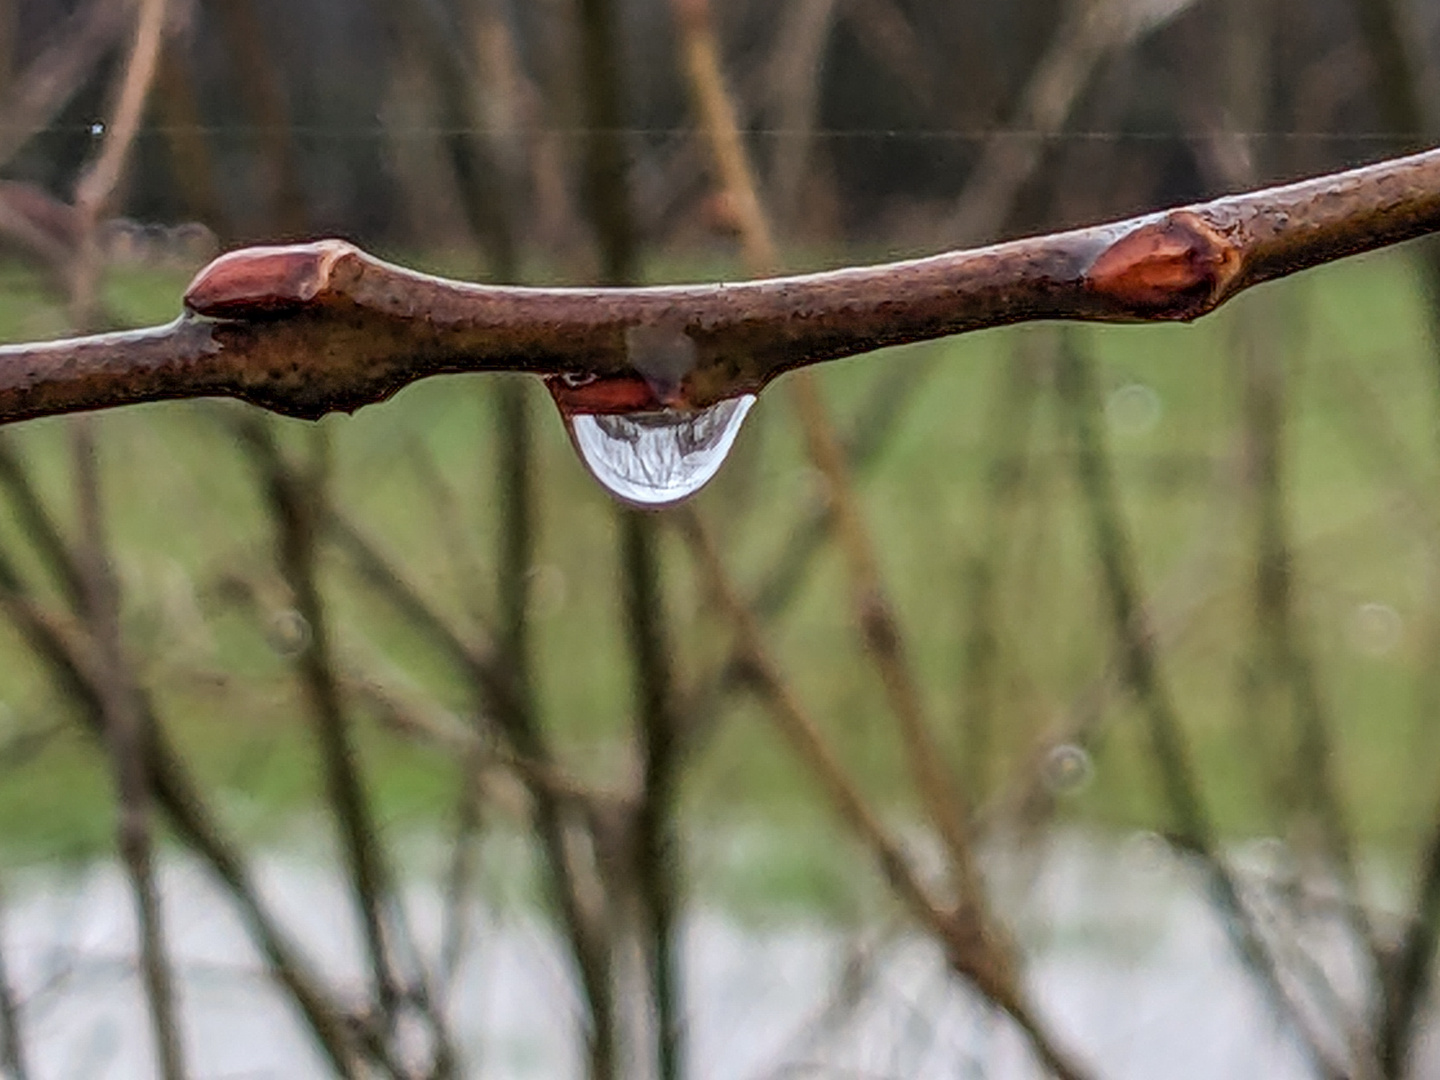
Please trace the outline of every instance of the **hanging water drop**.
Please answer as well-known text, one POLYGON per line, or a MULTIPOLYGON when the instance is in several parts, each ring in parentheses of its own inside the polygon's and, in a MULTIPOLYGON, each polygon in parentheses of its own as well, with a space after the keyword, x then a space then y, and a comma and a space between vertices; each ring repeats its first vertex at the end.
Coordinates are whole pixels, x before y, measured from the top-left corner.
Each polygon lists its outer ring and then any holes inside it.
POLYGON ((609 491, 623 501, 642 507, 656 508, 677 503, 694 494, 714 476, 725 459, 755 398, 747 393, 700 410, 663 409, 620 413, 565 413, 573 444, 590 473, 609 491))

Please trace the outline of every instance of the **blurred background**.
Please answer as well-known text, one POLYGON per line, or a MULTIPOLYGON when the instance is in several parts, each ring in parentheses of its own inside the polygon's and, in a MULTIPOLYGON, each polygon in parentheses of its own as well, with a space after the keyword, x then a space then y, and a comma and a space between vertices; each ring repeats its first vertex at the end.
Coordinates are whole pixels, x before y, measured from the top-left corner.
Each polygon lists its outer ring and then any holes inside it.
MULTIPOLYGON (((306 425, 220 401, 146 406, 13 426, 0 442, 0 1076, 28 1077, 590 1077, 1420 1077, 1440 1075, 1440 1014, 1431 988, 1440 928, 1440 250, 1422 241, 1262 287, 1194 326, 1021 327, 873 354, 781 379, 760 398, 719 477, 689 505, 649 516, 621 509, 583 472, 540 382, 520 375, 432 378, 361 412, 306 425)), ((1106 220, 1423 148, 1440 118, 1440 6, 1410 0, 722 0, 0 0, 0 335, 15 341, 169 321, 192 274, 218 250, 335 235, 407 265, 478 280, 572 284, 717 280, 882 260, 1106 220)))

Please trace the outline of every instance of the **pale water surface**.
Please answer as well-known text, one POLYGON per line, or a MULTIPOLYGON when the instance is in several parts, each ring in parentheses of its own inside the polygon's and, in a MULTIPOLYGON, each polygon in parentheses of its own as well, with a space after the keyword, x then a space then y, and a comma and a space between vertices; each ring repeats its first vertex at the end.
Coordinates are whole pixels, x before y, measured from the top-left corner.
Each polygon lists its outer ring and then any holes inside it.
MULTIPOLYGON (((1108 1078, 1181 1080, 1301 1078, 1309 1073, 1235 960, 1191 870, 1143 843, 1101 843, 1074 837, 1052 842, 1033 865, 1000 867, 997 891, 1035 957, 1029 978, 1041 1010, 1056 1032, 1108 1078)), ((934 949, 913 935, 879 925, 859 931, 796 912, 758 924, 701 901, 686 919, 683 950, 691 1075, 697 1079, 801 1077, 1011 1079, 1040 1075, 1007 1025, 946 976, 934 949)), ((122 873, 103 863, 79 872, 28 871, 11 873, 5 933, 10 962, 23 995, 35 1075, 44 1080, 153 1076, 145 1016, 133 970, 133 919, 122 873)), ((170 859, 163 874, 166 912, 182 975, 181 998, 194 1077, 202 1078, 301 1078, 327 1075, 308 1037, 268 982, 229 905, 197 865, 170 859)), ((580 1077, 572 995, 558 939, 524 904, 476 905, 476 944, 459 976, 451 1015, 474 1075, 507 1080, 580 1077)), ((257 863, 264 894, 306 952, 331 976, 364 987, 350 909, 338 878, 294 856, 272 855, 257 863)), ((408 890, 408 913, 427 947, 434 946, 440 890, 416 873, 408 890)), ((1338 985, 1347 986, 1349 957, 1322 942, 1315 946, 1338 985)), ((1426 1060, 1440 1073, 1433 1036, 1424 1045, 1426 1060)))

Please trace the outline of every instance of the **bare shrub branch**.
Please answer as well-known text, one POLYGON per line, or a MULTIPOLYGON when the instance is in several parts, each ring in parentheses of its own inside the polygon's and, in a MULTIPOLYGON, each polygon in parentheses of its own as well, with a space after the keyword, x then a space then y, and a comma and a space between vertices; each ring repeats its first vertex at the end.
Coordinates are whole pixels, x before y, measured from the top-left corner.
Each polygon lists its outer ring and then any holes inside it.
POLYGON ((1057 1044, 1017 987, 1005 950, 970 910, 948 911, 921 879, 899 841, 886 828, 827 743, 819 727, 800 702, 768 650, 753 612, 745 607, 728 576, 714 542, 696 514, 686 508, 674 515, 693 553, 704 588, 733 630, 736 648, 745 655, 747 674, 782 735, 787 739, 825 793, 842 822, 874 856, 884 880, 912 916, 940 942, 952 969, 1016 1022, 1047 1069, 1062 1080, 1080 1080, 1090 1074, 1057 1044))
POLYGON ((461 371, 502 370, 632 377, 626 331, 638 325, 678 324, 696 343, 696 364, 679 389, 679 401, 694 408, 759 387, 786 370, 892 345, 1042 318, 1100 321, 1187 320, 1205 314, 1245 288, 1329 261, 1440 230, 1440 150, 1342 173, 1109 224, 902 263, 743 283, 638 289, 528 289, 449 282, 386 264, 341 241, 233 251, 203 270, 186 294, 187 313, 165 328, 0 348, 0 422, 137 402, 201 396, 233 396, 285 414, 309 418, 382 400, 419 377, 461 371))
POLYGON ((1161 794, 1171 814, 1174 844, 1197 859, 1207 874, 1211 896, 1241 961, 1252 972, 1280 1014, 1288 1021, 1320 1075, 1335 1080, 1350 1075, 1351 1070, 1335 1059, 1325 1040, 1287 989, 1284 976, 1219 848, 1215 826, 1203 800, 1190 751, 1144 612, 1130 537, 1119 507, 1110 461, 1102 436, 1091 361, 1071 335, 1066 335, 1057 372, 1057 381, 1075 437, 1075 465, 1114 632, 1121 646, 1121 670, 1124 681, 1145 716, 1151 755, 1160 778, 1161 794))
MULTIPOLYGON (((265 955, 271 977, 288 992, 336 1073, 347 1078, 361 1076, 361 1046, 356 1037, 363 1034, 324 988, 323 984, 264 906, 240 849, 221 830, 195 782, 163 732, 148 696, 138 691, 148 778, 155 804, 167 814, 179 839, 203 859, 235 904, 258 949, 265 955)), ((59 690, 75 705, 88 729, 102 739, 104 731, 103 699, 92 646, 73 621, 46 610, 29 595, 20 576, 5 554, 0 553, 0 606, 36 655, 47 666, 59 690)), ((68 549, 55 557, 74 560, 68 549)))
POLYGON ((577 825, 576 802, 585 802, 547 782, 553 774, 554 755, 529 699, 518 691, 500 653, 491 642, 468 642, 413 586, 364 534, 332 507, 327 507, 327 537, 349 557, 363 582, 398 615, 432 643, 470 685, 483 714, 493 718, 497 731, 509 748, 516 776, 524 783, 532 803, 535 829, 548 872, 550 888, 590 1012, 591 1074, 599 1080, 614 1075, 613 1025, 611 1019, 615 1005, 610 978, 609 956, 612 944, 600 919, 569 840, 577 825))
POLYGON ((140 946, 140 964, 160 1071, 163 1080, 182 1080, 187 1075, 175 999, 174 979, 167 954, 159 888, 157 881, 141 718, 132 672, 121 638, 118 584, 106 541, 97 456, 90 417, 71 421, 82 536, 81 554, 86 581, 83 610, 95 645, 95 672, 103 717, 104 735, 115 781, 117 810, 116 845, 134 897, 140 946))
POLYGON ((319 476, 305 474, 287 464, 265 420, 258 414, 246 414, 238 425, 238 434, 251 457, 263 487, 275 532, 279 566, 306 627, 305 643, 296 656, 297 671, 306 694, 325 775, 328 796, 348 870, 352 895, 361 921, 376 1003, 387 1028, 393 1026, 402 1003, 416 998, 436 1036, 438 1056, 448 1060, 453 1055, 439 1015, 430 1008, 423 973, 416 972, 410 984, 398 969, 397 953, 418 954, 398 914, 400 902, 375 819, 372 804, 359 769, 350 720, 333 660, 329 614, 319 587, 316 558, 326 499, 319 476))
POLYGON ((95 329, 102 258, 99 248, 98 224, 115 195, 129 161, 131 150, 140 126, 157 69, 166 16, 167 0, 145 0, 140 4, 132 47, 121 79, 118 96, 99 154, 88 166, 76 186, 75 201, 79 240, 71 272, 71 321, 78 330, 95 329))
MULTIPOLYGON (((9 969, 7 945, 4 940, 4 920, 0 917, 0 1071, 14 1080, 29 1080, 29 1072, 19 1004, 9 969)), ((0 915, 3 915, 3 892, 0 892, 0 915)))

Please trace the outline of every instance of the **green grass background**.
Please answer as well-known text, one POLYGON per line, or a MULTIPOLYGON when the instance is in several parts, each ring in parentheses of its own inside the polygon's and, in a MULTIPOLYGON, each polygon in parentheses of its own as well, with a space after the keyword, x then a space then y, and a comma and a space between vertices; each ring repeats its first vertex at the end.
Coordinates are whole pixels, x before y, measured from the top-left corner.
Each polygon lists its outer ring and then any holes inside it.
MULTIPOLYGON (((1153 427, 1108 431, 1144 583, 1195 612, 1163 659, 1212 809, 1228 835, 1268 835, 1285 829, 1294 735, 1281 713, 1247 716, 1238 689, 1251 642, 1251 526, 1241 434, 1240 307, 1267 329, 1256 346, 1281 350, 1289 387, 1286 470, 1300 621, 1335 728, 1336 767, 1355 828, 1369 846, 1404 854, 1428 831, 1437 803, 1440 737, 1428 689, 1440 644, 1435 543, 1423 522, 1434 509, 1440 374, 1409 252, 1359 258, 1261 289, 1193 326, 1084 327, 1105 395, 1136 383, 1153 390, 1160 409, 1153 427), (1393 608, 1401 633, 1384 651, 1356 637, 1365 604, 1393 608), (1216 554, 1197 574, 1191 552, 1208 543, 1216 554)), ((270 537, 252 473, 206 403, 132 407, 100 418, 106 496, 125 594, 126 639, 187 757, 237 827, 255 842, 284 844, 321 807, 321 778, 288 665, 256 617, 226 600, 225 580, 235 574, 277 590, 270 537)), ((843 423, 891 373, 931 352, 940 359, 859 490, 930 712, 962 771, 959 730, 969 559, 982 545, 991 418, 1008 363, 1055 330, 1030 325, 827 364, 822 385, 843 423)), ((458 623, 493 607, 496 539, 494 377, 462 376, 420 382, 386 403, 325 420, 337 498, 458 623), (447 490, 453 521, 437 511, 437 485, 447 490)), ((1049 389, 1040 391, 1030 447, 1032 474, 1000 580, 1001 656, 998 724, 985 772, 1002 791, 1031 766, 1035 748, 1105 665, 1112 643, 1064 427, 1049 389)), ((574 772, 613 785, 631 778, 632 693, 620 616, 614 508, 576 461, 539 384, 534 385, 542 527, 535 563, 537 666, 545 721, 574 772)), ((21 861, 85 858, 108 847, 114 822, 107 768, 21 642, 0 626, 0 849, 21 861)), ((892 720, 850 620, 843 566, 828 548, 769 638, 796 688, 867 789, 901 821, 912 805, 892 720)), ((740 697, 686 777, 683 806, 691 826, 782 832, 813 854, 766 887, 823 898, 841 887, 828 812, 757 704, 740 697)), ((755 583, 818 494, 782 380, 762 396, 723 474, 698 499, 740 581, 755 583)), ((453 758, 385 731, 357 712, 362 762, 383 821, 399 835, 449 826, 458 776, 453 758)), ((1138 715, 1122 694, 1110 699, 1091 783, 1062 802, 1062 819, 1115 829, 1166 827, 1138 715)), ((463 684, 358 587, 340 559, 328 560, 325 583, 342 639, 383 660, 385 674, 462 714, 470 707, 463 684)), ((668 536, 664 562, 679 671, 686 682, 719 657, 729 637, 699 594, 686 551, 668 536)), ((64 310, 25 270, 0 267, 0 336, 17 341, 61 333, 64 310)), ((64 420, 29 422, 12 432, 60 521, 73 520, 64 420)), ((110 309, 138 326, 175 314, 185 274, 129 270, 108 281, 110 309)), ((47 589, 2 505, 0 539, 47 589)), ((299 455, 313 446, 313 427, 281 420, 283 439, 299 455)))

